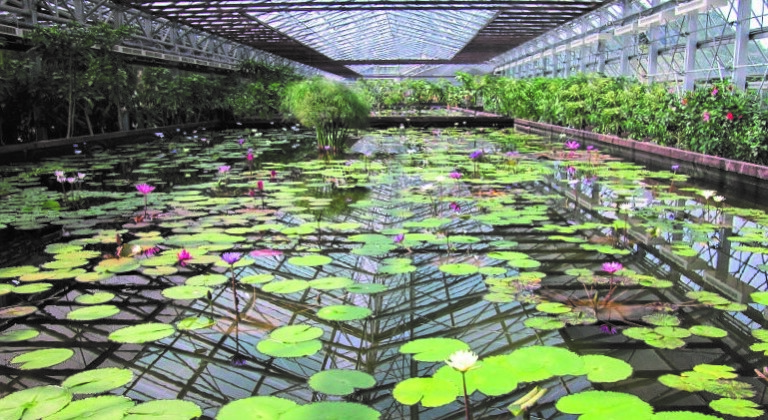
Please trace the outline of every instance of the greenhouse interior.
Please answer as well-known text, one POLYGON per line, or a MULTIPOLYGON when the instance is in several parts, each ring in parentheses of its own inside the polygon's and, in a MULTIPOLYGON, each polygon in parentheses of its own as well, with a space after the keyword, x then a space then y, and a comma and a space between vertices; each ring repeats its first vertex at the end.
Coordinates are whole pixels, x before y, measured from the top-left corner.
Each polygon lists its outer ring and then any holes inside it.
POLYGON ((460 0, 219 0, 0 0, 0 419, 555 419, 686 420, 768 418, 768 193, 768 37, 767 0, 460 0))

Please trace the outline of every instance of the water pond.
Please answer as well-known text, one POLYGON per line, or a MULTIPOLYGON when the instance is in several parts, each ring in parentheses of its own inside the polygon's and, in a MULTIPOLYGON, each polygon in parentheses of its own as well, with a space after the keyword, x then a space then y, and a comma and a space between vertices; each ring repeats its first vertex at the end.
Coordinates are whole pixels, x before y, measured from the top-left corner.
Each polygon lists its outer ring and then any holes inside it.
POLYGON ((0 188, 0 418, 179 418, 362 419, 537 418, 701 419, 762 418, 766 396, 768 337, 766 330, 768 217, 763 209, 734 207, 727 193, 692 184, 677 167, 655 172, 569 141, 549 141, 507 130, 458 127, 431 131, 399 128, 369 132, 342 159, 314 149, 312 134, 296 128, 159 133, 155 142, 96 153, 77 146, 72 154, 3 167, 0 188))

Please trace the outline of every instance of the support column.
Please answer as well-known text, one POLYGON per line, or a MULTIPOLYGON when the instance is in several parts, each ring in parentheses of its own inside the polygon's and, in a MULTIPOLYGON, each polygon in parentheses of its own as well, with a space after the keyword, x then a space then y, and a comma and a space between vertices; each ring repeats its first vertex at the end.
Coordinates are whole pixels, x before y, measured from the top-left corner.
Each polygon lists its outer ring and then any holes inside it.
MULTIPOLYGON (((648 28, 648 38, 650 43, 648 51, 648 63, 647 67, 648 83, 652 83, 655 80, 658 69, 658 64, 659 48, 658 44, 661 33, 661 29, 654 25, 648 28)), ((660 2, 657 0, 652 0, 652 6, 657 6, 660 2)))
MULTIPOLYGON (((629 64, 629 52, 632 44, 632 40, 630 36, 624 35, 622 38, 622 47, 620 62, 620 76, 632 76, 629 64)), ((630 13, 630 0, 622 0, 622 16, 627 17, 630 13)))
POLYGON ((74 9, 74 16, 73 16, 75 21, 80 24, 85 24, 84 13, 84 8, 83 1, 81 0, 72 0, 72 4, 74 9))
POLYGON ((738 0, 736 28, 735 38, 732 81, 737 89, 746 89, 746 84, 747 68, 745 67, 748 63, 748 51, 750 24, 752 4, 751 0, 738 0))
POLYGON ((604 76, 605 70, 607 58, 606 45, 606 41, 599 40, 597 46, 597 66, 596 71, 604 76))
POLYGON ((584 46, 583 46, 579 48, 579 72, 582 73, 586 73, 587 61, 589 57, 589 51, 588 47, 584 46))
POLYGON ((683 88, 684 91, 691 91, 694 89, 695 81, 695 61, 697 49, 697 43, 698 13, 690 13, 687 15, 688 23, 688 34, 686 40, 685 70, 683 88))

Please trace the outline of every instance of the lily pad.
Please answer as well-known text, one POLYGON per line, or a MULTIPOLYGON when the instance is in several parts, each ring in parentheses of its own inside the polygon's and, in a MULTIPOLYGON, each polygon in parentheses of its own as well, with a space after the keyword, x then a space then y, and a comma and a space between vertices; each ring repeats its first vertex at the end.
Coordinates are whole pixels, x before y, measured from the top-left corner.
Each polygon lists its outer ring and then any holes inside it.
POLYGON ((389 289, 386 285, 373 283, 355 283, 346 287, 346 290, 351 293, 362 294, 373 294, 383 292, 389 289))
POLYGON ((304 420, 308 419, 317 420, 333 420, 344 419, 367 420, 376 420, 381 418, 380 413, 372 408, 362 404, 342 401, 323 401, 308 404, 296 407, 282 414, 279 418, 281 420, 304 420))
POLYGON ((412 340, 400 347, 399 352, 405 354, 413 354, 414 360, 426 362, 441 362, 446 360, 454 353, 459 350, 469 350, 469 345, 458 339, 437 337, 425 338, 412 340))
POLYGON ((73 375, 64 380, 61 385, 74 394, 94 394, 109 391, 120 387, 130 382, 133 378, 133 374, 131 370, 111 367, 85 371, 73 375))
POLYGON ((15 330, 3 332, 0 336, 0 343, 15 342, 23 341, 31 339, 36 337, 40 334, 39 331, 32 329, 18 329, 20 330, 15 330))
POLYGON ((616 392, 606 391, 585 391, 579 393, 568 395, 558 400, 555 405, 559 411, 569 414, 581 414, 581 419, 607 419, 612 418, 626 420, 643 419, 647 419, 651 417, 653 410, 650 405, 634 395, 616 392))
POLYGON ((79 296, 75 298, 75 302, 81 304, 86 305, 90 305, 101 304, 111 300, 116 296, 112 293, 106 292, 98 292, 93 294, 84 294, 79 296))
POLYGON ((632 374, 633 370, 632 366, 622 360, 607 356, 601 355, 585 355, 581 357, 584 362, 588 380, 592 382, 616 382, 627 378, 632 374))
POLYGON ((88 321, 106 318, 113 316, 119 313, 120 309, 113 305, 95 305, 93 306, 83 307, 71 311, 67 313, 66 318, 73 321, 88 321))
POLYGON ((271 281, 275 278, 274 275, 267 273, 263 274, 259 274, 247 276, 239 279, 238 281, 243 284, 259 284, 266 283, 271 281))
POLYGON ((368 308, 350 305, 333 305, 322 308, 317 311, 317 316, 322 319, 333 321, 347 321, 358 320, 366 318, 372 314, 372 310, 368 308))
POLYGON ((93 269, 96 271, 114 273, 125 273, 137 270, 141 267, 139 261, 129 257, 124 258, 116 258, 103 260, 93 269))
POLYGON ((392 392, 393 397, 399 402, 406 405, 413 405, 421 402, 422 406, 427 407, 438 407, 452 403, 456 400, 457 394, 460 390, 455 383, 445 380, 428 377, 426 378, 410 378, 398 383, 395 387, 392 392))
POLYGON ((290 400, 272 396, 255 396, 233 401, 223 406, 216 416, 216 420, 240 420, 244 419, 265 420, 277 420, 284 413, 298 406, 298 404, 290 400))
POLYGON ((31 420, 43 418, 57 412, 71 402, 72 398, 72 394, 62 387, 48 385, 30 388, 14 392, 0 399, 0 418, 10 420, 22 419, 23 420, 31 420))
POLYGON ((321 350, 323 345, 321 341, 316 339, 292 343, 286 343, 272 339, 266 339, 259 342, 256 347, 259 352, 272 357, 285 358, 292 358, 308 356, 312 355, 321 350))
POLYGON ((524 325, 530 328, 542 330, 556 330, 565 327, 565 322, 557 318, 542 316, 532 317, 528 318, 524 321, 524 325))
POLYGON ((31 284, 28 284, 17 286, 13 289, 13 293, 20 294, 31 294, 40 293, 48 290, 52 288, 54 284, 48 283, 35 283, 31 284))
POLYGON ((187 331, 208 328, 214 325, 215 321, 211 318, 200 316, 192 316, 183 319, 176 324, 177 329, 181 331, 187 331))
POLYGON ((316 339, 321 337, 323 334, 322 328, 312 326, 304 324, 299 324, 295 325, 292 325, 280 327, 271 332, 268 336, 272 339, 286 343, 294 343, 316 339))
POLYGON ((310 255, 293 257, 289 258, 287 262, 294 265, 301 266, 320 266, 325 265, 331 263, 334 259, 323 255, 314 254, 310 255))
POLYGON ((147 323, 132 326, 124 327, 113 332, 108 337, 109 340, 121 343, 132 343, 136 344, 154 341, 170 336, 175 332, 175 328, 171 325, 160 323, 147 323))
POLYGON ((198 405, 189 401, 165 399, 167 400, 159 400, 149 401, 135 406, 129 409, 123 420, 144 420, 159 419, 157 420, 168 419, 185 420, 197 418, 202 416, 202 411, 198 405))
POLYGON ((51 348, 49 349, 40 349, 21 354, 13 358, 10 362, 16 364, 21 364, 18 369, 25 370, 38 369, 52 366, 63 362, 74 356, 74 350, 63 348, 51 348))
POLYGON ((723 338, 727 336, 727 331, 716 327, 711 326, 699 325, 689 327, 689 331, 693 334, 704 337, 715 338, 723 338))
POLYGON ((262 289, 264 292, 280 294, 288 294, 303 291, 309 288, 309 282, 305 280, 284 280, 282 281, 275 281, 264 285, 262 289))
POLYGON ((326 394, 340 396, 352 394, 357 388, 369 388, 375 385, 376 381, 374 377, 368 373, 354 370, 333 369, 318 372, 310 377, 308 383, 310 387, 316 391, 326 394))
POLYGON ((7 267, 0 269, 0 279, 4 279, 13 278, 19 277, 23 275, 40 271, 40 267, 27 265, 28 266, 23 266, 7 267))
POLYGON ((46 418, 46 420, 73 420, 86 418, 90 418, 102 420, 121 420, 130 408, 136 404, 130 399, 122 396, 107 395, 103 396, 92 397, 72 402, 60 411, 46 418))
POLYGON ((320 290, 330 290, 344 288, 354 283, 352 279, 344 277, 327 277, 313 280, 309 282, 309 287, 320 290))
POLYGON ((190 286, 201 286, 210 287, 220 285, 226 283, 228 280, 228 276, 221 274, 202 274, 200 275, 192 276, 185 281, 185 285, 190 286))
POLYGON ((455 264, 444 264, 439 267, 439 270, 447 274, 454 275, 471 275, 479 272, 479 267, 470 264, 462 263, 457 263, 455 264))
POLYGON ((167 288, 162 291, 163 296, 169 299, 179 300, 196 299, 204 297, 211 291, 211 288, 205 286, 195 285, 181 285, 179 286, 174 286, 167 288))
POLYGON ((20 317, 28 315, 37 311, 37 307, 33 306, 14 306, 0 309, 0 319, 7 318, 13 318, 20 317))
POLYGON ((753 418, 762 416, 764 412, 759 405, 749 400, 742 399, 722 398, 721 399, 710 401, 709 406, 714 410, 726 414, 738 417, 749 417, 753 418))

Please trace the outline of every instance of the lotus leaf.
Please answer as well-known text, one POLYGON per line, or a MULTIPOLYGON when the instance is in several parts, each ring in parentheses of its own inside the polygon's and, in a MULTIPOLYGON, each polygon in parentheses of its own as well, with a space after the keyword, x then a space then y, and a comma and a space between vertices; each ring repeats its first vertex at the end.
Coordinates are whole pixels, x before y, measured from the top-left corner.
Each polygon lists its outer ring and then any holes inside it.
POLYGON ((133 374, 131 370, 111 367, 103 368, 84 371, 73 375, 69 377, 62 382, 62 386, 70 392, 74 394, 96 394, 112 390, 120 387, 130 382, 133 378, 133 374))
POLYGON ((169 400, 155 400, 136 405, 128 410, 126 415, 122 420, 146 420, 155 419, 159 420, 168 419, 185 420, 197 418, 202 416, 202 410, 194 402, 179 400, 169 400))
POLYGON ((70 349, 60 348, 52 348, 48 349, 40 349, 21 354, 11 359, 11 363, 20 363, 19 369, 25 370, 38 369, 52 366, 63 362, 74 356, 74 351, 70 349))
POLYGON ((356 388, 369 388, 375 385, 376 381, 374 377, 368 373, 354 370, 330 369, 318 372, 310 377, 308 383, 310 387, 316 391, 324 393, 324 394, 341 396, 350 394, 354 392, 356 388))
POLYGON ((11 393, 0 399, 0 418, 10 420, 31 420, 43 418, 57 412, 72 401, 72 394, 62 387, 48 385, 29 388, 11 393))

